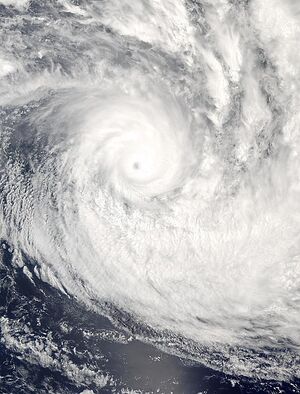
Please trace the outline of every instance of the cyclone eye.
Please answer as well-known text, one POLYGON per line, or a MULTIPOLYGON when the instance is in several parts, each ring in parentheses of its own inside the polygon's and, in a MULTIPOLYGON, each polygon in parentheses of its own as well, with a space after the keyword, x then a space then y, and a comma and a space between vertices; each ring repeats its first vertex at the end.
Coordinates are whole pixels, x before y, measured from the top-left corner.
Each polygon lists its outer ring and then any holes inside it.
POLYGON ((133 169, 135 170, 139 170, 140 168, 140 163, 138 162, 134 162, 133 165, 133 169))

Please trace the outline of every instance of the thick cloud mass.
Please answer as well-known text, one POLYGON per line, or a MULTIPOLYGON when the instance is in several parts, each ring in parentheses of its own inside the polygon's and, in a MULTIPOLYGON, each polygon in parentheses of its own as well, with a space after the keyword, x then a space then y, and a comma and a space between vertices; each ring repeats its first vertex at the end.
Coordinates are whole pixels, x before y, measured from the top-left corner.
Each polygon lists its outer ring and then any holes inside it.
MULTIPOLYGON (((110 304, 132 315, 136 322, 170 337, 168 351, 176 341, 176 351, 188 358, 234 373, 284 379, 299 375, 300 323, 300 164, 299 69, 300 8, 296 0, 208 0, 204 1, 176 0, 134 2, 130 0, 84 1, 46 1, 42 12, 30 6, 30 2, 1 0, 0 4, 11 5, 12 19, 8 16, 1 21, 0 80, 1 127, 0 132, 0 236, 15 246, 16 264, 22 265, 23 253, 36 262, 35 274, 101 313, 103 305, 110 304)), ((140 339, 148 340, 146 329, 140 339)))

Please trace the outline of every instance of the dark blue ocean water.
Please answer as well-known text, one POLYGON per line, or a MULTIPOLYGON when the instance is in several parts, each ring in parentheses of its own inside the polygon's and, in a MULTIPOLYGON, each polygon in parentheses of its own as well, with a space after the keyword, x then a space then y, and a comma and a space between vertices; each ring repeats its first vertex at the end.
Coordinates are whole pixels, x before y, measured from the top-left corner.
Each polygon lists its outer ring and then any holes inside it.
MULTIPOLYGON (((76 394, 88 389, 96 393, 120 393, 130 389, 138 393, 176 393, 180 394, 213 393, 231 394, 240 393, 248 394, 257 393, 298 393, 300 389, 300 380, 288 383, 245 378, 241 376, 232 376, 217 372, 203 366, 195 364, 188 365, 183 359, 159 351, 154 347, 134 339, 128 332, 127 328, 132 330, 130 317, 127 321, 124 316, 115 311, 115 319, 123 320, 124 330, 116 330, 108 319, 86 309, 72 298, 67 296, 33 276, 31 281, 22 268, 13 268, 12 263, 13 251, 6 242, 2 240, 1 245, 2 260, 0 268, 0 315, 2 319, 8 319, 12 328, 16 322, 19 330, 11 330, 12 337, 21 342, 23 337, 25 345, 13 346, 1 332, 0 349, 0 365, 1 393, 14 394, 45 393, 76 394), (80 368, 85 367, 96 373, 99 371, 108 377, 107 384, 101 388, 93 379, 86 376, 79 381, 79 374, 70 377, 64 368, 70 367, 71 362, 80 368), (42 367, 36 358, 33 343, 40 339, 43 344, 40 350, 47 353, 47 340, 57 347, 57 352, 53 356, 58 362, 57 367, 51 362, 42 367), (68 361, 63 368, 58 364, 63 363, 62 351, 67 355, 68 361)), ((34 262, 26 261, 28 269, 33 273, 34 262)))

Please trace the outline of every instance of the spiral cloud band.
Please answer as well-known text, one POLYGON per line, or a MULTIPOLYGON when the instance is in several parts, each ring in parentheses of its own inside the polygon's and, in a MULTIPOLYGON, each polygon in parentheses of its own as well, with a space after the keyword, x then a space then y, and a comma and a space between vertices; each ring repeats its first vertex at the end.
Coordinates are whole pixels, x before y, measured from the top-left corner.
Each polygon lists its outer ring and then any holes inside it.
POLYGON ((36 275, 121 325, 113 313, 117 309, 135 320, 139 338, 185 357, 233 373, 283 379, 299 376, 300 344, 300 163, 299 70, 300 7, 294 0, 208 0, 196 2, 191 0, 93 1, 76 2, 61 0, 44 2, 49 14, 31 10, 29 1, 10 2, 18 14, 19 32, 29 28, 29 10, 32 33, 22 34, 12 30, 9 18, 2 22, 0 61, 1 119, 0 140, 0 236, 14 246, 15 265, 22 266, 26 255, 34 265, 36 275), (162 331, 168 339, 163 343, 159 338, 162 331), (269 348, 267 356, 260 351, 269 348))

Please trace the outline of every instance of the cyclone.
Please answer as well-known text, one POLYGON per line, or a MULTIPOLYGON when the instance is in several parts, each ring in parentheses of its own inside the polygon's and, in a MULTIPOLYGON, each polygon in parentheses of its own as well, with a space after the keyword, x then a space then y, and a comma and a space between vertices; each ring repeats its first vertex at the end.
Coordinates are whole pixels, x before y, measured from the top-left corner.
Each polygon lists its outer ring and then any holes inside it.
POLYGON ((136 324, 125 328, 142 341, 151 343, 167 352, 233 374, 283 380, 299 377, 300 345, 300 164, 299 69, 300 7, 294 0, 206 0, 80 1, 62 0, 39 2, 1 0, 0 10, 9 10, 1 22, 0 79, 1 126, 0 131, 0 237, 14 246, 14 265, 23 267, 25 255, 33 262, 36 276, 76 299, 87 308, 109 317, 117 327, 124 324, 114 311, 129 316, 136 324))

